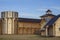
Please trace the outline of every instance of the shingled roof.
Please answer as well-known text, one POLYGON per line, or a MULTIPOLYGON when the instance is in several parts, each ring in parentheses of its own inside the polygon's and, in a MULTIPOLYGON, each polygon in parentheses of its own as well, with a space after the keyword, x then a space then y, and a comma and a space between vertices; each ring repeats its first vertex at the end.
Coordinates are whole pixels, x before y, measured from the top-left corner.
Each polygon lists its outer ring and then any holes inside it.
POLYGON ((44 27, 44 29, 47 25, 51 25, 54 24, 56 20, 60 17, 60 15, 58 15, 56 16, 49 21, 44 27))
POLYGON ((56 16, 52 14, 46 14, 41 16, 42 17, 52 16, 56 16))
POLYGON ((28 18, 18 18, 18 21, 21 22, 35 22, 40 23, 41 20, 40 19, 36 19, 28 18))

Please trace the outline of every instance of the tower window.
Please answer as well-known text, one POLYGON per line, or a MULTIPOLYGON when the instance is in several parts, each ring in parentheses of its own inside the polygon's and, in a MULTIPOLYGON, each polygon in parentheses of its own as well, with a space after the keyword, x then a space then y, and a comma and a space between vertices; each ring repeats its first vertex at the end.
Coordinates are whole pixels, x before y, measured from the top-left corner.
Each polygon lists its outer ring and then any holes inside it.
POLYGON ((60 32, 60 27, 59 30, 60 32))

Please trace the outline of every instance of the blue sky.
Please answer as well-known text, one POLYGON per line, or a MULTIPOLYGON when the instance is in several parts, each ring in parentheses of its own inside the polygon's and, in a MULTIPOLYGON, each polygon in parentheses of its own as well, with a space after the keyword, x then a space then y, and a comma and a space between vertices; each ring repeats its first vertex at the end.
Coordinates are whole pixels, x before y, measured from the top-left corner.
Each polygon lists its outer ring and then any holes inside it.
POLYGON ((52 13, 56 15, 60 14, 60 0, 0 0, 0 12, 3 11, 15 11, 19 12, 19 17, 28 18, 40 18, 38 17, 44 14, 46 13, 44 12, 48 9, 52 10, 54 12, 52 13))

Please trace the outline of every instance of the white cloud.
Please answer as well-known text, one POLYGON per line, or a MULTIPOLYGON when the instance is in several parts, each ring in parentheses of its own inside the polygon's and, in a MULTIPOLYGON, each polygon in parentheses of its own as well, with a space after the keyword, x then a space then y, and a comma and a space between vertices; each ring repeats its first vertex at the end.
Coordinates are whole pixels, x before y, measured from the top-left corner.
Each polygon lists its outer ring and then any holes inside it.
POLYGON ((46 8, 41 8, 37 9, 37 11, 46 11, 48 9, 46 8))
POLYGON ((54 10, 60 11, 60 7, 56 6, 51 6, 53 7, 45 8, 39 8, 35 10, 40 11, 45 11, 49 9, 53 11, 54 10))
POLYGON ((22 13, 18 15, 20 16, 18 17, 30 18, 38 18, 40 17, 35 15, 37 14, 27 13, 22 13))
POLYGON ((19 15, 26 16, 36 16, 34 14, 30 13, 23 13, 19 15))
POLYGON ((60 7, 53 7, 51 8, 59 11, 60 9, 60 7))

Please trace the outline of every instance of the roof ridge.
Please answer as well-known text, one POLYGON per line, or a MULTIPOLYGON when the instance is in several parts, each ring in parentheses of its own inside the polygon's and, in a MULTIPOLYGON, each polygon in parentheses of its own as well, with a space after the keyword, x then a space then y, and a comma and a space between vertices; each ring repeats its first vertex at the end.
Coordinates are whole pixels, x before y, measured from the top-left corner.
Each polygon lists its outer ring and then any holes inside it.
POLYGON ((44 27, 46 27, 48 25, 52 25, 54 22, 55 24, 55 22, 60 16, 60 15, 58 16, 58 15, 48 21, 44 27))
POLYGON ((60 13, 59 15, 56 15, 60 17, 60 13))

